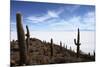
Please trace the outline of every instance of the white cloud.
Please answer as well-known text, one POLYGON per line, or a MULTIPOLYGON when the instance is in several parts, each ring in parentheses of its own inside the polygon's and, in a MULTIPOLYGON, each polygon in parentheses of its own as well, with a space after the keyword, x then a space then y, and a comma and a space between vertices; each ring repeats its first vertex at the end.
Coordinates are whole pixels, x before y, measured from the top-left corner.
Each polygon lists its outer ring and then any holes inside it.
POLYGON ((54 30, 74 30, 79 27, 80 29, 85 30, 95 30, 95 13, 93 12, 89 12, 84 15, 80 16, 74 16, 68 20, 61 20, 57 23, 53 23, 51 24, 51 28, 54 30))
POLYGON ((84 23, 95 24, 95 12, 89 12, 83 16, 83 21, 84 23))
POLYGON ((52 30, 58 30, 62 31, 67 30, 74 30, 80 26, 81 25, 80 20, 81 18, 79 16, 75 17, 75 16, 70 19, 68 20, 61 20, 57 22, 59 23, 53 23, 49 26, 51 26, 52 30))
POLYGON ((25 19, 29 22, 35 23, 39 23, 42 22, 42 23, 47 20, 53 18, 59 18, 59 16, 62 12, 62 10, 56 11, 52 11, 54 10, 50 11, 52 10, 48 10, 46 14, 39 16, 30 16, 25 19))
MULTIPOLYGON (((66 10, 60 9, 56 11, 52 10, 48 10, 46 14, 41 16, 33 16, 27 17, 27 20, 33 23, 50 23, 49 26, 51 30, 58 30, 62 31, 67 30, 76 30, 77 27, 78 29, 78 27, 83 30, 95 30, 95 12, 91 12, 93 11, 85 13, 84 15, 80 15, 74 16, 68 19, 64 18, 65 19, 61 18, 60 19, 60 14, 64 12, 62 11, 66 12, 64 11, 66 10)), ((73 11, 74 11, 80 7, 81 6, 75 6, 74 8, 73 6, 73 11)))
POLYGON ((51 17, 48 16, 46 15, 43 16, 38 17, 34 16, 31 16, 26 18, 28 22, 29 21, 33 23, 36 23, 43 22, 51 17))
POLYGON ((48 11, 48 16, 53 17, 59 17, 58 14, 52 11, 48 11))
POLYGON ((89 12, 85 14, 82 18, 82 19, 83 24, 81 25, 83 25, 85 29, 95 30, 96 20, 95 21, 96 16, 95 18, 95 12, 89 12))
MULTIPOLYGON (((32 23, 41 23, 39 22, 44 23, 50 23, 48 26, 49 30, 59 31, 76 30, 78 27, 82 30, 95 30, 95 23, 96 25, 95 18, 95 12, 90 12, 86 13, 83 15, 78 16, 74 16, 67 20, 68 19, 59 19, 60 16, 59 16, 63 11, 64 10, 57 11, 59 12, 52 11, 48 10, 50 11, 46 11, 48 12, 44 15, 38 17, 36 16, 32 16, 25 18, 32 23), (49 19, 51 20, 48 20, 49 19)), ((12 24, 12 28, 14 24, 15 26, 15 23, 10 23, 12 24)), ((24 26, 25 28, 25 23, 24 26)))

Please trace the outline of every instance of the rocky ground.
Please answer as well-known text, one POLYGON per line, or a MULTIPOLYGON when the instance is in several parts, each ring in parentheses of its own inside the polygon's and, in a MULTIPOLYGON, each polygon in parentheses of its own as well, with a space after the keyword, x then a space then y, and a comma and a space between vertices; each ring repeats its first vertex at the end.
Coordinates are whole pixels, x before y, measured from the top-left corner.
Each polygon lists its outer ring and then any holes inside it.
MULTIPOLYGON (((51 58, 51 54, 50 50, 51 52, 50 44, 51 46, 50 42, 42 41, 38 39, 34 38, 30 38, 29 50, 29 54, 30 64, 28 65, 37 65, 46 64, 50 64, 65 63, 69 63, 80 62, 84 62, 95 61, 95 56, 93 55, 87 54, 83 54, 82 51, 78 59, 76 56, 76 53, 70 49, 67 49, 67 47, 63 47, 56 44, 53 44, 53 55, 51 58)), ((13 41, 15 40, 11 41, 11 63, 12 61, 15 65, 19 65, 19 61, 20 59, 19 54, 19 50, 18 41, 16 40, 17 41, 13 41)))

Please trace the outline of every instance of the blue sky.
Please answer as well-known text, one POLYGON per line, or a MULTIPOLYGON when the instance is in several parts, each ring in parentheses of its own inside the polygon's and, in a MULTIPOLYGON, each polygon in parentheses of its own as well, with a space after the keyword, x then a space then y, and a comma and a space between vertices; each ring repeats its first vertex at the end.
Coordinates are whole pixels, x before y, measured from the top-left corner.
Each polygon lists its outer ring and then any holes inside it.
POLYGON ((25 25, 28 25, 31 31, 73 31, 77 29, 79 26, 80 30, 89 31, 95 31, 95 24, 96 26, 95 17, 95 6, 91 5, 84 5, 68 4, 63 4, 47 3, 35 2, 31 2, 15 1, 11 1, 11 19, 10 17, 11 23, 11 32, 16 31, 16 13, 19 12, 22 14, 23 18, 23 25, 25 29, 25 25))
POLYGON ((76 47, 74 43, 73 39, 77 37, 77 28, 80 28, 80 41, 82 45, 80 46, 81 50, 88 53, 88 52, 92 52, 91 53, 95 50, 95 29, 96 25, 95 16, 95 6, 91 5, 87 5, 71 4, 65 4, 49 3, 37 2, 15 1, 11 1, 11 19, 10 17, 11 23, 11 40, 15 40, 17 39, 16 24, 16 13, 19 12, 22 14, 23 18, 23 24, 25 32, 26 34, 26 31, 25 26, 28 25, 29 27, 31 37, 33 37, 37 38, 41 40, 46 40, 48 43, 52 37, 54 41, 54 43, 59 44, 60 40, 61 41, 66 44, 70 48, 71 45, 72 49, 76 50, 76 47))

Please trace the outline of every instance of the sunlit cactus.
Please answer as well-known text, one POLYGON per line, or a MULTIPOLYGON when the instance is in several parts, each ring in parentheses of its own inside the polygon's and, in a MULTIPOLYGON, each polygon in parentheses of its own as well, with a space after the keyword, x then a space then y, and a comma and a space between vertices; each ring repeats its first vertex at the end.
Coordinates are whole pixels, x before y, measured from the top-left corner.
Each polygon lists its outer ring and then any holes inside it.
POLYGON ((77 57, 79 57, 80 52, 79 54, 80 50, 80 44, 81 46, 80 39, 80 32, 78 27, 78 31, 77 40, 77 42, 75 38, 74 41, 74 42, 77 47, 77 57))

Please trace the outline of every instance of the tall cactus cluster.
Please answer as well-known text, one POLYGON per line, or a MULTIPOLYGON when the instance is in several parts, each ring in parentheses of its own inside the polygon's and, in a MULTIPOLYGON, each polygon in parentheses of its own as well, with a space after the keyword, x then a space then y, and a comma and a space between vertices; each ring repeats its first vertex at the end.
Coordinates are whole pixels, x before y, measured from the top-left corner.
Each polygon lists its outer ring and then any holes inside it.
POLYGON ((23 65, 27 64, 27 48, 25 39, 25 35, 22 23, 22 17, 20 13, 17 13, 16 16, 16 20, 17 34, 18 42, 20 54, 20 60, 19 65, 23 65))
POLYGON ((51 52, 50 50, 51 54, 51 59, 53 55, 53 39, 51 37, 51 46, 50 44, 51 52))
POLYGON ((80 44, 81 46, 80 39, 80 32, 78 27, 78 31, 77 40, 77 42, 75 38, 74 41, 74 42, 77 47, 77 57, 79 57, 80 51, 80 44))

